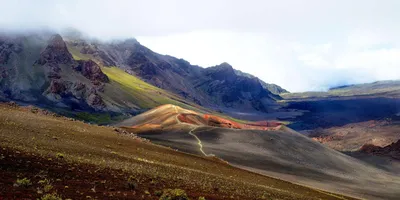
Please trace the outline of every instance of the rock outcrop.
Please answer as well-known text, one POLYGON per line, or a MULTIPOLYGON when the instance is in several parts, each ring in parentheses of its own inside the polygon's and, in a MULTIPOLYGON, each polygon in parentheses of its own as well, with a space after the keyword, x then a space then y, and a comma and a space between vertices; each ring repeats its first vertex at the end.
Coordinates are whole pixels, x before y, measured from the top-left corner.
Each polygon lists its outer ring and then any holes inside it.
POLYGON ((391 157, 395 159, 400 160, 400 140, 397 141, 387 146, 383 147, 376 146, 371 144, 366 144, 361 147, 359 151, 365 153, 380 156, 386 156, 391 157))
POLYGON ((84 76, 90 80, 95 81, 99 81, 105 83, 109 82, 109 80, 107 76, 103 73, 99 65, 97 65, 94 61, 90 60, 87 61, 83 60, 78 60, 76 65, 74 66, 74 70, 81 73, 84 76))
POLYGON ((101 110, 105 108, 105 106, 104 102, 102 98, 96 91, 97 90, 92 90, 92 91, 89 95, 87 99, 87 103, 91 106, 96 109, 101 110))
POLYGON ((35 63, 35 65, 40 65, 44 67, 50 84, 43 94, 51 101, 62 102, 66 99, 75 101, 76 102, 85 102, 90 107, 96 110, 102 110, 106 107, 101 97, 98 93, 100 92, 104 92, 104 84, 109 82, 108 78, 102 71, 98 64, 91 60, 74 60, 68 49, 66 44, 61 36, 57 34, 51 37, 46 48, 41 52, 40 57, 35 63), (82 82, 81 79, 66 73, 70 73, 68 68, 72 68, 77 74, 80 74, 89 80, 89 82, 82 82))
POLYGON ((48 89, 48 92, 53 94, 64 95, 67 89, 66 83, 64 81, 56 80, 52 80, 48 89))

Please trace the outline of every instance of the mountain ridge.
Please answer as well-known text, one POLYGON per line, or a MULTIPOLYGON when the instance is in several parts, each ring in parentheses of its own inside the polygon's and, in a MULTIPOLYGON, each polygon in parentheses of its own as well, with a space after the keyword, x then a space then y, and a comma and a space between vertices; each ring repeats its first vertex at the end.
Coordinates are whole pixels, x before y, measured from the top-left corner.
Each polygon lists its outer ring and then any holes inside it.
POLYGON ((2 35, 0 42, 0 53, 1 57, 0 72, 0 96, 3 101, 14 101, 46 107, 54 110, 65 109, 66 111, 93 112, 115 112, 122 113, 136 111, 143 109, 147 109, 167 103, 172 103, 180 105, 184 102, 184 104, 194 109, 190 102, 186 102, 179 97, 138 80, 122 71, 111 68, 107 69, 108 75, 102 72, 105 69, 92 59, 77 59, 73 52, 70 52, 67 44, 60 35, 47 33, 44 35, 39 34, 15 35, 2 35), (125 77, 129 82, 121 84, 115 81, 116 77, 125 77), (144 88, 147 89, 146 93, 142 92, 144 88))
POLYGON ((130 39, 108 42, 102 42, 98 40, 86 39, 81 35, 69 36, 63 36, 49 32, 43 33, 37 32, 27 34, 1 35, 0 40, 0 96, 4 99, 47 105, 75 110, 95 112, 127 112, 141 110, 168 103, 188 105, 190 109, 194 107, 202 107, 222 112, 244 111, 253 112, 272 112, 277 105, 276 100, 280 99, 279 95, 272 93, 262 85, 259 79, 254 76, 245 76, 237 73, 233 67, 227 63, 205 68, 191 64, 186 60, 159 54, 142 45, 135 39, 130 39), (146 94, 147 101, 141 97, 145 91, 139 88, 149 84, 161 89, 145 86, 153 92, 146 94), (118 80, 120 75, 133 82, 125 82, 118 80), (116 75, 112 81, 108 74, 103 71, 116 75), (142 80, 129 77, 123 74, 129 74, 142 80))
POLYGON ((342 97, 383 97, 396 98, 400 97, 400 80, 388 80, 384 81, 377 81, 368 83, 354 84, 338 86, 330 88, 328 91, 324 92, 323 91, 294 93, 285 93, 281 96, 286 100, 302 99, 313 98, 319 98, 342 97))
POLYGON ((130 74, 134 75, 151 84, 166 90, 177 94, 188 100, 200 105, 213 108, 224 107, 230 109, 241 108, 255 110, 266 112, 270 111, 268 107, 273 104, 278 95, 272 93, 261 85, 259 79, 255 77, 244 76, 236 73, 232 66, 227 63, 222 63, 221 65, 232 69, 221 75, 212 73, 221 73, 221 71, 216 70, 212 67, 204 68, 195 65, 191 65, 188 61, 167 55, 163 55, 156 53, 144 46, 134 39, 115 41, 104 43, 91 43, 79 42, 79 39, 73 39, 69 38, 69 48, 85 57, 95 57, 99 63, 104 63, 104 60, 111 60, 112 65, 115 65, 130 74), (234 84, 239 84, 244 81, 250 83, 255 87, 254 91, 249 91, 242 88, 235 94, 223 85, 227 83, 234 84), (229 97, 233 95, 240 96, 233 104, 229 97), (102 58, 98 55, 106 55, 102 58), (215 81, 217 77, 220 81, 215 81), (220 89, 225 87, 225 91, 220 89))

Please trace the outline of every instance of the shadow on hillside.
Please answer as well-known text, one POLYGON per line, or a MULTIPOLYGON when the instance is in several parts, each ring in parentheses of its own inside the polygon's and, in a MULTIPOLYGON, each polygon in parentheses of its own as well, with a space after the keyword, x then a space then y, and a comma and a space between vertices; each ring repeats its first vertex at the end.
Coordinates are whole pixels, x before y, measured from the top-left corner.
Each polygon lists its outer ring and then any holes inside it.
POLYGON ((396 116, 400 111, 400 99, 388 98, 358 98, 356 99, 327 99, 290 102, 286 109, 293 109, 310 111, 304 113, 304 115, 296 117, 294 120, 290 119, 293 123, 289 125, 289 127, 298 131, 319 128, 328 128, 336 126, 342 126, 351 123, 363 122, 364 121, 396 117, 396 116))

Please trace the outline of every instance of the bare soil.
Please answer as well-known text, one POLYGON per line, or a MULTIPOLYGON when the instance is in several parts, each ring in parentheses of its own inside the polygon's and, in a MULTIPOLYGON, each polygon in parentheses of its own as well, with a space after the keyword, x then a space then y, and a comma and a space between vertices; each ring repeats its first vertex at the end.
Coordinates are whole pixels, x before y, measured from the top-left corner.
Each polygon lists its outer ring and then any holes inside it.
POLYGON ((237 168, 215 159, 196 156, 153 144, 132 134, 124 134, 117 128, 92 125, 66 118, 34 112, 30 109, 0 104, 0 145, 1 149, 0 172, 0 199, 35 199, 44 194, 39 194, 39 180, 49 179, 53 187, 48 193, 56 192, 65 199, 80 199, 87 198, 110 199, 158 199, 154 192, 172 188, 184 189, 192 200, 201 196, 214 200, 231 199, 251 200, 258 199, 353 199, 344 196, 302 186, 237 168), (26 188, 13 186, 17 180, 24 178, 30 179, 32 185, 26 188), (131 176, 137 181, 137 186, 134 190, 126 188, 131 176))

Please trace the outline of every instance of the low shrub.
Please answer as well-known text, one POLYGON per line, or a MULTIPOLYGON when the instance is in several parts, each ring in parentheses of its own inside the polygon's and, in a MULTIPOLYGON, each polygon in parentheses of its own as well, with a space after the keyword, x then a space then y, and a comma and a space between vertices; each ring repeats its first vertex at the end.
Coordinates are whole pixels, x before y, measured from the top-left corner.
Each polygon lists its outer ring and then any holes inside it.
POLYGON ((47 179, 43 179, 45 180, 41 180, 38 182, 42 187, 43 191, 47 193, 48 192, 52 190, 53 188, 51 181, 47 179))
POLYGON ((66 156, 65 155, 61 153, 57 153, 56 156, 57 158, 62 159, 66 156))
POLYGON ((161 197, 163 193, 163 191, 159 190, 158 190, 154 192, 154 195, 158 197, 161 197))
POLYGON ((128 189, 134 190, 138 188, 138 183, 137 179, 133 176, 130 176, 127 181, 127 185, 128 189))

